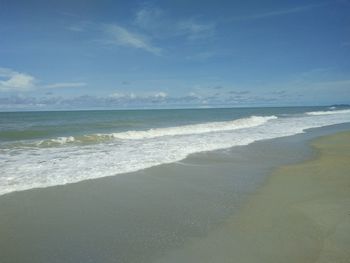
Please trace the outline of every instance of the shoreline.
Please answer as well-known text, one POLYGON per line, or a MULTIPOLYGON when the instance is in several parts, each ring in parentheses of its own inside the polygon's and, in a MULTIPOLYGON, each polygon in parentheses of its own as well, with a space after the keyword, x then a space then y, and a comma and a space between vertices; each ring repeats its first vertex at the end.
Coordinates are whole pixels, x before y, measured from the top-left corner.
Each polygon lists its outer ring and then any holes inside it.
MULTIPOLYGON (((344 124, 309 130, 305 133, 292 136, 256 142, 249 145, 218 151, 195 154, 178 163, 166 164, 127 174, 96 179, 70 184, 45 188, 40 188, 7 194, 0 197, 0 249, 4 262, 74 262, 88 261, 109 262, 155 262, 163 256, 183 248, 193 239, 205 240, 213 231, 217 231, 230 217, 238 215, 246 203, 262 186, 272 171, 280 166, 293 164, 304 161, 315 156, 315 152, 308 147, 309 140, 321 136, 345 130, 350 130, 350 124, 344 124)), ((174 262, 179 262, 177 257, 174 262)))
MULTIPOLYGON (((233 147, 219 149, 215 150, 192 153, 182 159, 178 161, 160 164, 156 165, 130 172, 126 172, 118 174, 105 176, 94 178, 87 179, 79 181, 62 184, 51 185, 42 187, 36 187, 20 190, 13 191, 0 194, 0 199, 2 196, 15 195, 23 193, 21 192, 34 191, 39 191, 59 187, 63 187, 71 185, 79 184, 87 182, 91 182, 112 178, 116 176, 124 176, 129 174, 133 174, 142 173, 149 170, 156 169, 159 167, 175 165, 181 163, 185 163, 190 162, 198 157, 204 156, 208 153, 218 153, 228 151, 235 151, 235 149, 243 147, 251 147, 252 145, 256 145, 278 141, 288 141, 294 138, 305 137, 302 141, 307 141, 313 138, 325 135, 326 134, 331 134, 338 131, 346 130, 350 130, 350 123, 342 123, 340 124, 334 124, 332 125, 306 129, 303 133, 299 133, 287 136, 278 137, 274 138, 254 141, 248 144, 232 146, 233 147)), ((309 157, 305 156, 300 159, 306 159, 309 157)))
POLYGON ((350 131, 320 137, 311 142, 311 146, 316 150, 316 154, 309 160, 295 164, 285 165, 278 168, 269 176, 264 184, 249 199, 238 214, 229 220, 225 225, 209 234, 205 239, 193 240, 183 249, 169 254, 158 262, 250 262, 302 262, 336 262, 345 263, 350 261, 350 190, 350 131))

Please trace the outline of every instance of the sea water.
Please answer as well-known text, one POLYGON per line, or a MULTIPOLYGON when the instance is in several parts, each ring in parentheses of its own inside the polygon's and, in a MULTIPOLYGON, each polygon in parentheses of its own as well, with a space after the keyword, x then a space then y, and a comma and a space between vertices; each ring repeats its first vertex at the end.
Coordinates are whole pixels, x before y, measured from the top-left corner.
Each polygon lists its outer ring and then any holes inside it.
POLYGON ((331 107, 287 107, 283 108, 249 108, 215 109, 151 110, 80 111, 32 112, 0 112, 0 195, 16 191, 71 183, 135 171, 162 164, 179 161, 194 153, 216 150, 249 144, 256 141, 289 136, 303 132, 307 129, 350 122, 350 109, 331 107))

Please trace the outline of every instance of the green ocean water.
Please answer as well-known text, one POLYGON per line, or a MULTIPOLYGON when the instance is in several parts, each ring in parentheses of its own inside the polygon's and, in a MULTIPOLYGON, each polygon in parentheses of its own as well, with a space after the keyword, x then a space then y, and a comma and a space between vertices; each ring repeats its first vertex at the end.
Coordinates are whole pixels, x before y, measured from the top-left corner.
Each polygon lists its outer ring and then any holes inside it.
POLYGON ((219 121, 227 121, 247 117, 254 115, 259 116, 281 115, 292 114, 301 114, 305 112, 327 110, 327 107, 286 107, 282 108, 244 108, 222 109, 185 109, 163 110, 125 110, 79 111, 19 112, 0 112, 0 142, 24 140, 45 139, 53 138, 63 136, 75 136, 98 133, 106 133, 119 132, 131 130, 144 130, 165 127, 172 127, 191 124, 219 121))

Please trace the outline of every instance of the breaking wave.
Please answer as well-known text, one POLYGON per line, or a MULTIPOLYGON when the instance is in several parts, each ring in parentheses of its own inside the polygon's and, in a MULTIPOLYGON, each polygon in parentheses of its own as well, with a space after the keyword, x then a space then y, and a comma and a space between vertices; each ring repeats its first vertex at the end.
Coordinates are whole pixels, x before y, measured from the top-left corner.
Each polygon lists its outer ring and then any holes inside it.
POLYGON ((320 111, 308 112, 305 114, 315 116, 319 115, 323 115, 338 114, 343 114, 350 113, 350 109, 346 109, 342 110, 336 110, 324 111, 320 111))
POLYGON ((254 116, 230 121, 205 123, 153 129, 141 131, 134 131, 105 134, 95 134, 89 135, 60 137, 37 142, 38 146, 33 146, 27 149, 6 145, 0 149, 0 195, 12 192, 41 187, 60 185, 136 171, 158 165, 179 161, 194 153, 216 150, 242 145, 246 145, 256 141, 277 138, 302 133, 307 129, 350 122, 350 110, 341 110, 329 113, 319 112, 308 112, 306 116, 298 114, 286 117, 266 116, 254 116))
POLYGON ((135 140, 156 138, 166 136, 176 136, 207 133, 214 132, 227 131, 255 127, 263 124, 270 120, 277 119, 277 116, 251 116, 251 117, 228 121, 216 122, 212 122, 197 124, 176 126, 174 127, 159 128, 137 131, 130 131, 105 134, 93 134, 77 136, 58 137, 51 139, 46 139, 38 141, 14 143, 13 146, 20 147, 51 147, 64 146, 67 144, 72 144, 83 145, 104 142, 117 139, 122 140, 135 140))
POLYGON ((147 139, 160 137, 167 136, 188 135, 193 134, 200 134, 204 133, 224 131, 235 130, 245 128, 249 128, 261 125, 272 119, 277 119, 276 116, 252 116, 248 118, 244 118, 230 121, 204 123, 200 124, 186 125, 174 127, 164 128, 151 129, 146 131, 130 131, 110 134, 113 138, 122 139, 134 140, 135 139, 147 139))

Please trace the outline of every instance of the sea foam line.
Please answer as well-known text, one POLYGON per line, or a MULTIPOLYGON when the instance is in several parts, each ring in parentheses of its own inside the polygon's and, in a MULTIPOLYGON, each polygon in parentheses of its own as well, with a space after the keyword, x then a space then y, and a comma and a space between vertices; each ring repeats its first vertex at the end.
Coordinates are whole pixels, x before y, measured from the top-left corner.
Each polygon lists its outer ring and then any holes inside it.
POLYGON ((270 120, 277 119, 273 114, 272 116, 254 116, 228 121, 216 122, 212 122, 196 124, 162 128, 156 128, 147 130, 135 131, 136 130, 130 131, 105 134, 93 134, 78 136, 59 137, 51 139, 47 139, 34 142, 30 142, 16 143, 17 146, 22 147, 48 147, 63 146, 67 144, 89 144, 103 142, 116 139, 123 140, 135 140, 156 138, 166 136, 176 136, 196 134, 201 134, 213 132, 227 131, 255 127, 263 124, 270 120))
POLYGON ((323 111, 318 111, 308 112, 305 114, 315 116, 322 115, 339 114, 343 114, 350 113, 350 109, 345 109, 343 110, 339 110, 323 111))
POLYGON ((237 119, 237 120, 218 122, 212 122, 199 124, 176 126, 178 127, 160 128, 152 129, 144 131, 131 131, 116 133, 111 133, 112 138, 132 140, 139 139, 147 139, 160 137, 167 136, 188 135, 195 134, 200 134, 212 132, 226 131, 247 128, 255 127, 263 124, 270 120, 277 119, 277 116, 250 116, 252 117, 237 119))
POLYGON ((192 134, 181 136, 165 136, 157 138, 148 138, 141 140, 116 140, 106 143, 94 144, 87 147, 81 147, 77 144, 66 147, 39 148, 33 149, 9 149, 0 157, 0 195, 16 191, 27 190, 27 189, 60 185, 136 171, 158 165, 179 161, 194 153, 217 150, 242 145, 246 145, 256 141, 277 138, 301 133, 307 129, 350 122, 350 114, 334 114, 330 115, 279 118, 251 128, 192 134))

